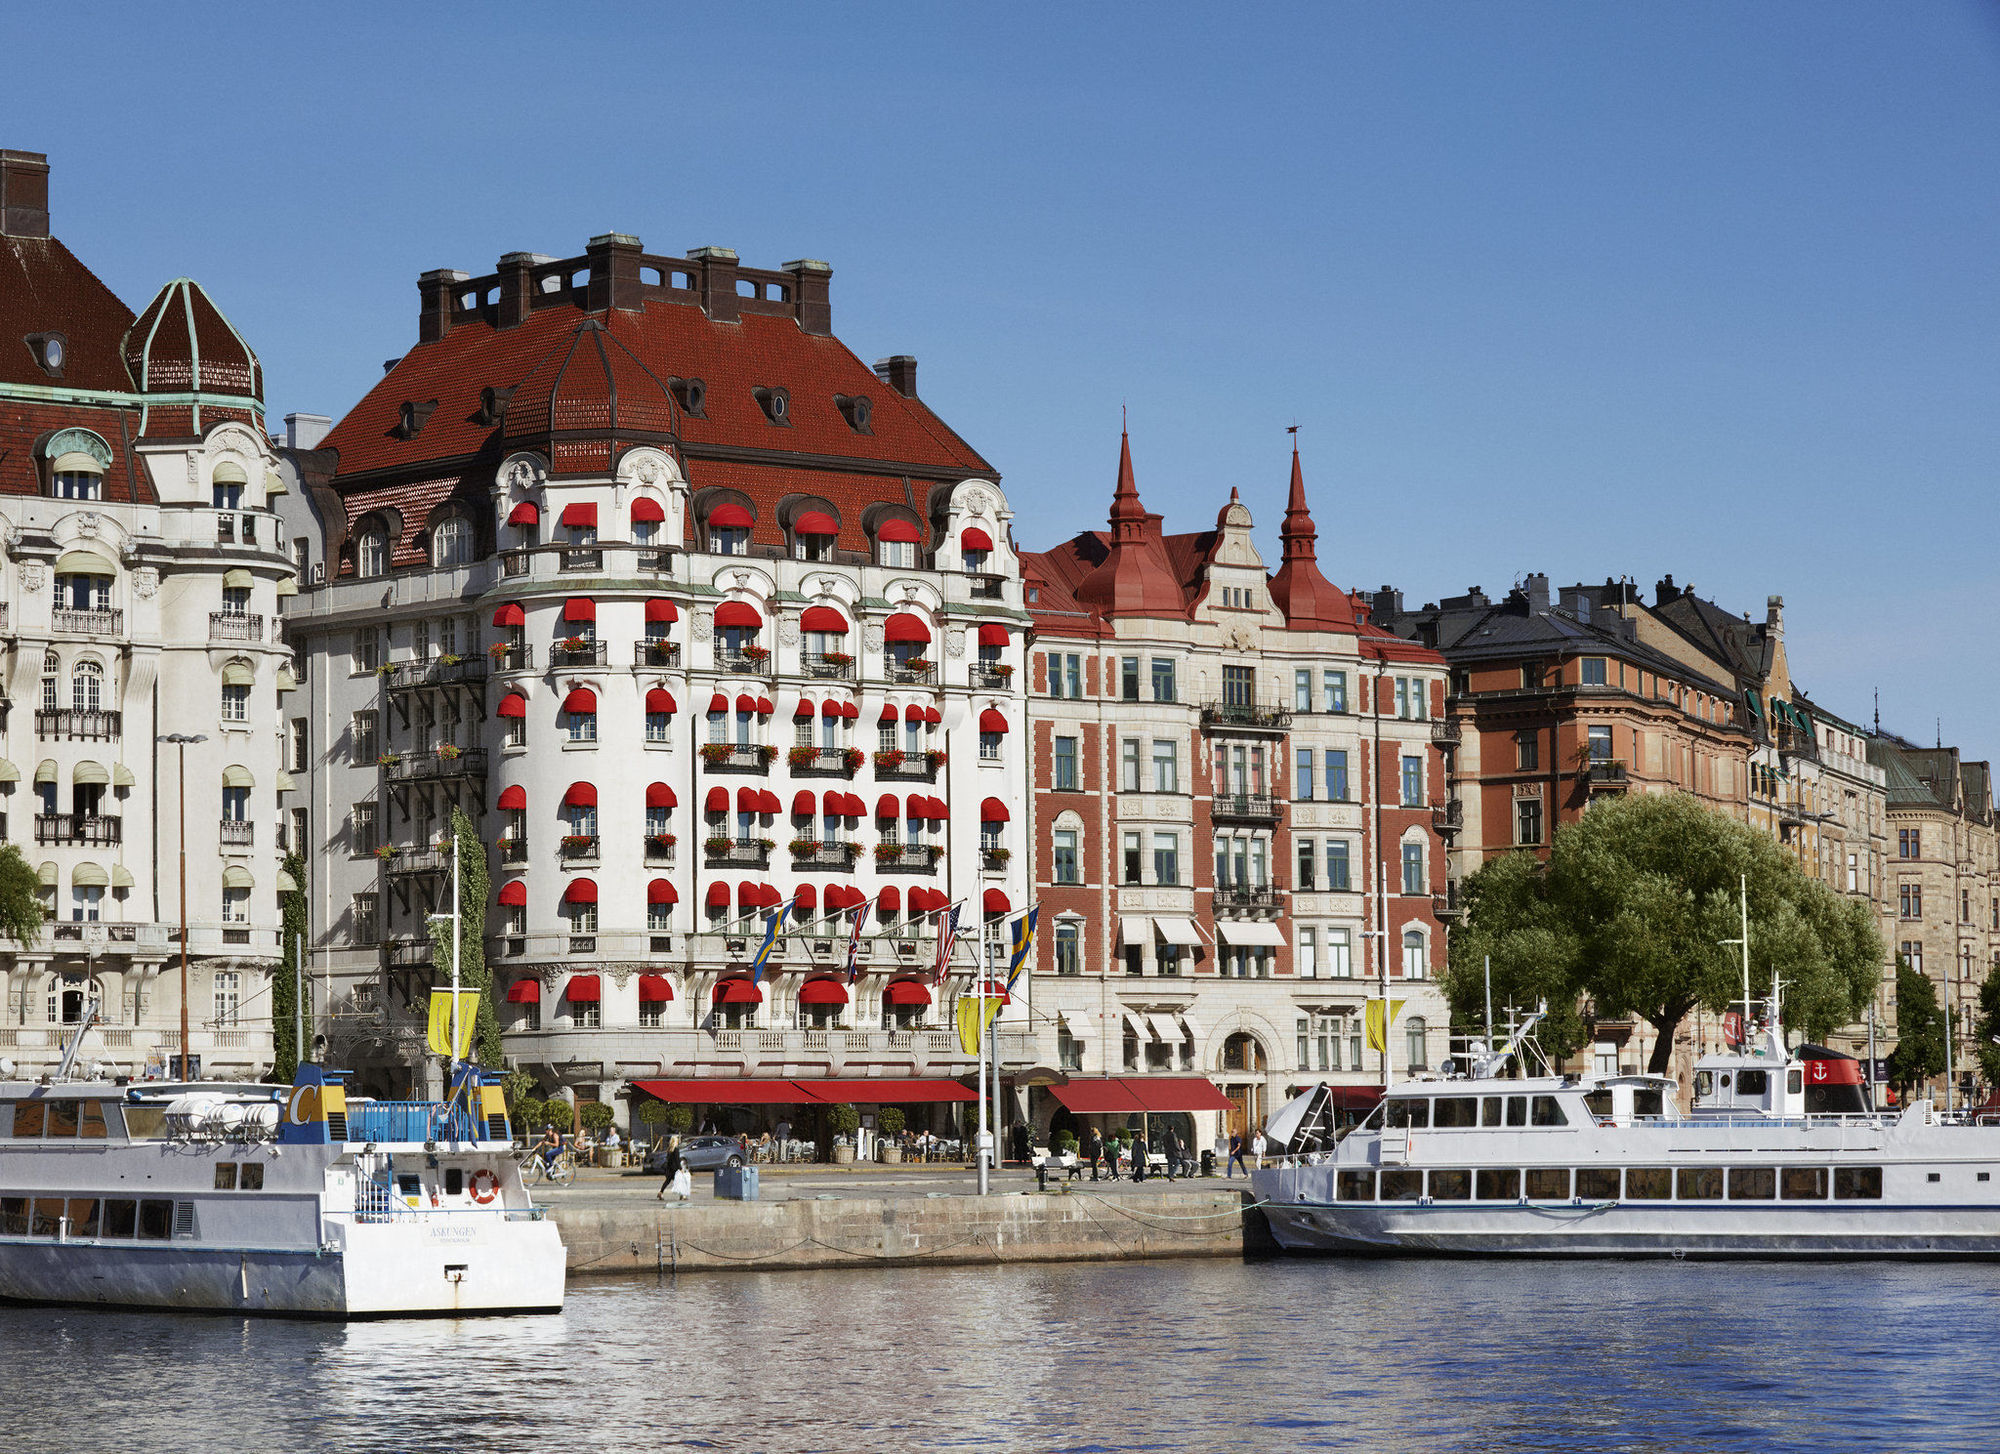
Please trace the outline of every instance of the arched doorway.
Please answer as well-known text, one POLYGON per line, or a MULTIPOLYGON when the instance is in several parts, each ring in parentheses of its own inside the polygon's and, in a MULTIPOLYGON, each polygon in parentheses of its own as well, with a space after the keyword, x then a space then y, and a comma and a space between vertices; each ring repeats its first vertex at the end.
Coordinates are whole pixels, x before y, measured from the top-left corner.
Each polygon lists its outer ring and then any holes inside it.
POLYGON ((1247 1137, 1263 1122, 1267 1113, 1264 1079, 1269 1067, 1268 1053, 1256 1036, 1246 1031, 1237 1031, 1227 1036, 1222 1043, 1220 1073, 1223 1094, 1232 1104, 1226 1118, 1226 1131, 1247 1137))

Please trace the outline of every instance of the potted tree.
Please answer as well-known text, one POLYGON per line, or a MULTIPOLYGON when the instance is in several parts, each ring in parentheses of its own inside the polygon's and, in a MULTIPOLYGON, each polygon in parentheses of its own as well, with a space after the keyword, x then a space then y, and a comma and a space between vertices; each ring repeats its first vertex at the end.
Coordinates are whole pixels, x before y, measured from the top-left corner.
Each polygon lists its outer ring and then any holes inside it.
POLYGON ((829 1108, 826 1120, 828 1128, 834 1139, 830 1156, 834 1163, 842 1165, 851 1164, 855 1158, 855 1141, 860 1125, 859 1111, 851 1104, 839 1104, 829 1108))
POLYGON ((896 1164, 902 1162, 902 1147, 899 1140, 906 1126, 905 1116, 899 1109, 888 1107, 880 1110, 876 1117, 879 1159, 885 1164, 896 1164))
MULTIPOLYGON (((615 1125, 615 1112, 611 1106, 602 1102, 589 1102, 581 1106, 579 1114, 583 1130, 595 1140, 603 1137, 615 1125)), ((609 1151, 600 1145, 594 1153, 593 1160, 598 1166, 615 1167, 621 1164, 618 1153, 609 1151)))

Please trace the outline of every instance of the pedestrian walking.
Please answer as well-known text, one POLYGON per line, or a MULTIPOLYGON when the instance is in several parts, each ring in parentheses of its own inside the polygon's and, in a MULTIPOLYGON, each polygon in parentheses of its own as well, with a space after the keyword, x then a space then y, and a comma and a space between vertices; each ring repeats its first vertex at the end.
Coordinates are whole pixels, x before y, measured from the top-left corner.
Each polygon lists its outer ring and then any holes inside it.
POLYGON ((1177 1132, 1170 1128, 1166 1133, 1164 1149, 1167 1180, 1172 1181, 1177 1180, 1182 1171, 1184 1159, 1183 1146, 1177 1132))
POLYGON ((1086 1158, 1090 1168, 1090 1179, 1093 1183, 1099 1180, 1100 1162, 1104 1153, 1104 1142, 1099 1130, 1094 1127, 1087 1131, 1084 1145, 1086 1158))
POLYGON ((689 1187, 685 1190, 676 1184, 685 1173, 684 1158, 680 1149, 680 1136, 670 1136, 663 1165, 664 1181, 655 1199, 663 1200, 670 1189, 683 1198, 691 1196, 691 1177, 689 1187))
POLYGON ((1267 1146, 1263 1128, 1261 1124, 1256 1130, 1252 1139, 1251 1150, 1257 1169, 1262 1169, 1267 1146))
POLYGON ((1106 1144, 1107 1168, 1107 1179, 1114 1182, 1120 1180, 1120 1164, 1121 1144, 1118 1135, 1115 1130, 1106 1144))
POLYGON ((1247 1178, 1249 1169, 1244 1163, 1244 1138, 1240 1132, 1231 1132, 1228 1139, 1227 1148, 1226 1179, 1233 1179, 1236 1168, 1242 1167, 1247 1178))

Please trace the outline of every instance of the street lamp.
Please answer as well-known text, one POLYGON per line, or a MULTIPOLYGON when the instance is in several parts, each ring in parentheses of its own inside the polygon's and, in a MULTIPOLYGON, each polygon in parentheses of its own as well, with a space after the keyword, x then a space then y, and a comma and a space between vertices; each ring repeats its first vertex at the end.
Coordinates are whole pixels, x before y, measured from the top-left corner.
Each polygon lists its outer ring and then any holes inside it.
POLYGON ((205 734, 175 734, 156 736, 156 742, 174 745, 178 748, 178 790, 180 897, 180 1068, 182 1081, 191 1080, 189 959, 188 942, 189 929, 187 903, 187 851, 185 797, 185 746, 208 740, 205 734))

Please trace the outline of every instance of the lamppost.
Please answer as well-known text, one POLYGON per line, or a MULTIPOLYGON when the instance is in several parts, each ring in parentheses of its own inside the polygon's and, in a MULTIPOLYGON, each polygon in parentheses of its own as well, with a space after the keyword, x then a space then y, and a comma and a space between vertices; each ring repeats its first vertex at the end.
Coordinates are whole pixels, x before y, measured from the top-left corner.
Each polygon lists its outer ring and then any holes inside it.
POLYGON ((185 749, 187 745, 207 741, 206 734, 175 734, 159 735, 155 741, 177 746, 178 752, 178 788, 180 903, 180 1078, 184 1081, 191 1080, 190 1007, 187 890, 187 851, 185 797, 185 749))

